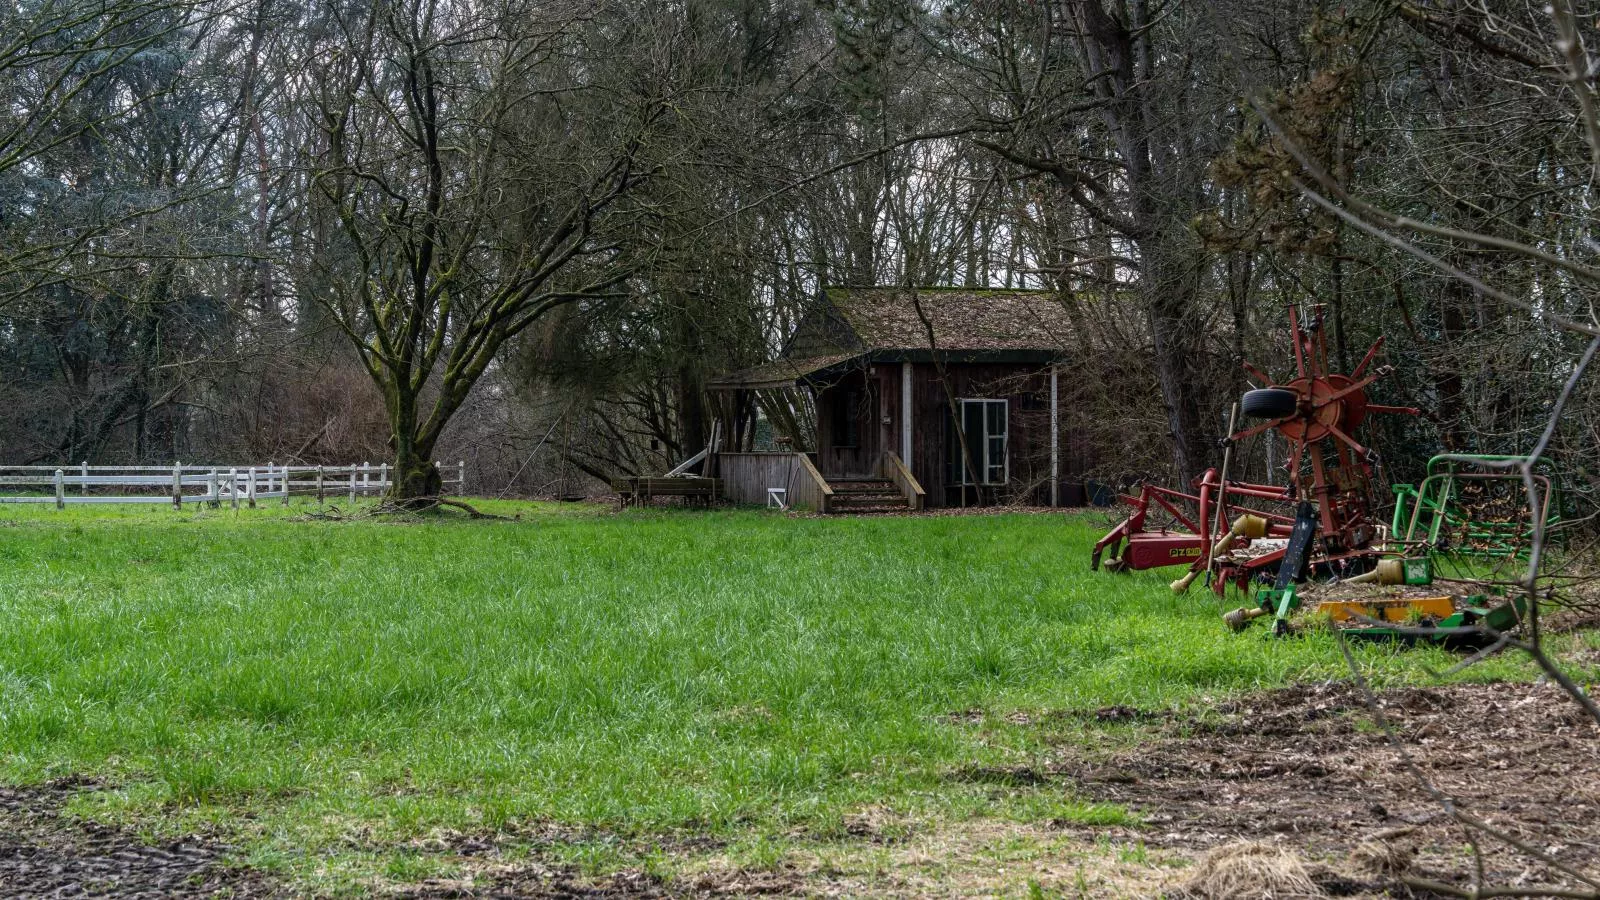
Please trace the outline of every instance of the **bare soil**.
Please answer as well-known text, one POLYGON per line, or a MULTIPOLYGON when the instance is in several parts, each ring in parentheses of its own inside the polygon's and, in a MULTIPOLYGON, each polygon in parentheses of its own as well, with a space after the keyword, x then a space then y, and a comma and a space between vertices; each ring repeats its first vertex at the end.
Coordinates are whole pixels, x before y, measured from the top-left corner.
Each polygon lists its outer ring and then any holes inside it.
MULTIPOLYGON (((1471 866, 1466 832, 1431 791, 1438 791, 1467 813, 1581 871, 1600 873, 1600 728, 1554 685, 1503 684, 1394 689, 1378 694, 1377 705, 1397 741, 1380 725, 1361 691, 1347 682, 1275 690, 1226 704, 1207 717, 1168 720, 1139 748, 1102 759, 1069 757, 1057 769, 1093 799, 1124 804, 1143 812, 1145 842, 1193 855, 1238 840, 1277 840, 1335 866, 1318 880, 1329 894, 1372 895, 1399 887, 1396 876, 1408 874, 1464 885, 1471 866)), ((1494 838, 1483 836, 1486 882, 1503 888, 1575 883, 1572 878, 1494 838)))
POLYGON ((193 898, 225 896, 270 896, 281 893, 279 886, 261 874, 226 864, 227 845, 199 836, 151 845, 125 830, 63 816, 62 807, 72 795, 93 786, 77 780, 64 780, 29 787, 0 787, 0 896, 11 898, 56 898, 110 896, 124 898, 193 898))
POLYGON ((538 897, 553 900, 607 900, 611 898, 634 898, 638 899, 736 897, 797 894, 802 891, 802 883, 790 873, 721 871, 668 883, 656 876, 637 870, 626 870, 601 879, 586 878, 536 865, 523 865, 498 871, 490 870, 458 883, 435 881, 397 892, 404 896, 444 900, 448 898, 493 898, 500 900, 538 897))

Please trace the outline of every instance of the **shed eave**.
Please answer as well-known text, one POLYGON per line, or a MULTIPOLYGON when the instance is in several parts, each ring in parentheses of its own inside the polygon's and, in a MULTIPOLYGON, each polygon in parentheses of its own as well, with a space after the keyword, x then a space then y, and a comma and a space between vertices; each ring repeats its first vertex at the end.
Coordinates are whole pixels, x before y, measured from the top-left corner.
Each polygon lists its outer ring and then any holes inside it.
POLYGON ((805 359, 784 359, 709 379, 705 388, 711 391, 764 390, 791 387, 799 383, 822 380, 835 375, 861 360, 867 354, 857 353, 846 353, 805 359))
POLYGON ((869 356, 872 363, 927 363, 940 362, 944 364, 1038 364, 1043 365, 1062 362, 1064 355, 1061 351, 1053 349, 960 349, 935 351, 924 348, 907 348, 903 349, 876 349, 869 356))

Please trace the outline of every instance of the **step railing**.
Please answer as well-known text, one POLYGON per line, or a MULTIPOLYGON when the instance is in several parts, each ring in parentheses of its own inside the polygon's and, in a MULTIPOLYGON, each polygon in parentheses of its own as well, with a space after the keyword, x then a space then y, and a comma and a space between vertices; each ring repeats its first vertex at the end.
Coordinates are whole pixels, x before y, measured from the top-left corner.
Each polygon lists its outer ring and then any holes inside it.
POLYGON ((924 508, 926 492, 899 456, 891 451, 883 451, 879 459, 878 470, 879 477, 891 481, 906 499, 908 510, 919 511, 924 508))
POLYGON ((807 493, 814 498, 812 502, 816 511, 823 514, 831 513, 834 501, 834 490, 806 453, 795 453, 795 460, 797 471, 797 480, 807 493))
MULTIPOLYGON (((59 509, 71 504, 100 503, 168 503, 179 509, 186 503, 255 507, 258 501, 278 499, 286 506, 292 496, 314 496, 320 504, 331 497, 346 497, 351 504, 358 498, 385 494, 393 485, 393 470, 387 463, 338 466, 281 466, 271 462, 257 466, 91 466, 84 462, 74 466, 0 466, 0 503, 53 503, 59 509)), ((452 464, 436 463, 445 493, 463 493, 465 482, 465 462, 452 464)))

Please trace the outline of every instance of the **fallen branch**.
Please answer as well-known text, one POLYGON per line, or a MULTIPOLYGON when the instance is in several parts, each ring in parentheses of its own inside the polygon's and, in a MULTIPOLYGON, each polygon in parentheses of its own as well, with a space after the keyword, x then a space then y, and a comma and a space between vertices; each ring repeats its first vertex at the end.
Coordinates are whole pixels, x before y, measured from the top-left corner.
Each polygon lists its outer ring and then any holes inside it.
POLYGON ((460 500, 439 497, 434 499, 436 504, 460 509, 468 513, 469 517, 473 519, 485 519, 503 521, 515 521, 514 517, 485 513, 460 500))
POLYGON ((1480 900, 1484 898, 1509 897, 1540 897, 1573 898, 1580 900, 1600 900, 1600 893, 1592 890, 1554 887, 1547 887, 1465 888, 1413 875, 1402 875, 1400 880, 1408 886, 1416 889, 1449 896, 1480 900))

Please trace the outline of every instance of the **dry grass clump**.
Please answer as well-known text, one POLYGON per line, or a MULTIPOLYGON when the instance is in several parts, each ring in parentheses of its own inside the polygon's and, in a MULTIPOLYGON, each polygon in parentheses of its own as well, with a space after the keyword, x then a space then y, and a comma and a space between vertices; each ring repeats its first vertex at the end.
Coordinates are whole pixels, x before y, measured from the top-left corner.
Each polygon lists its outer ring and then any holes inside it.
POLYGON ((1372 876, 1395 878, 1409 870, 1416 856, 1416 847, 1401 839, 1411 834, 1415 830, 1408 827, 1381 832, 1357 845, 1350 853, 1351 865, 1359 872, 1372 876))
POLYGON ((1226 844, 1210 850, 1200 859, 1180 886, 1185 895, 1202 900, 1296 900, 1300 898, 1320 898, 1327 895, 1312 879, 1307 868, 1298 855, 1287 849, 1267 843, 1246 841, 1226 844))

